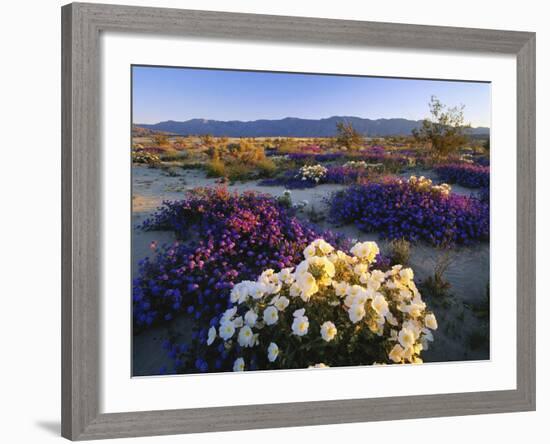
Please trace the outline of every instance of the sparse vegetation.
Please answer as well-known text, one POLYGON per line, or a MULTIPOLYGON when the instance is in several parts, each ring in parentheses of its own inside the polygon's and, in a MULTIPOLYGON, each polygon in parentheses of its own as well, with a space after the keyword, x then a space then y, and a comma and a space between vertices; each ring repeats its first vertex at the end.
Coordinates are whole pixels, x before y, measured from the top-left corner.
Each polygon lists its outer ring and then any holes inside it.
POLYGON ((390 257, 392 264, 399 264, 406 265, 409 263, 410 253, 410 242, 403 238, 390 241, 390 257))
POLYGON ((412 132, 417 141, 430 144, 434 156, 439 158, 450 155, 455 152, 468 141, 466 130, 471 126, 464 123, 464 106, 450 108, 446 106, 436 97, 432 96, 429 106, 431 117, 423 120, 421 128, 412 132))
POLYGON ((441 300, 449 296, 449 292, 451 285, 445 278, 445 274, 452 261, 452 253, 449 251, 444 251, 439 256, 434 268, 433 275, 430 276, 420 285, 427 296, 431 297, 435 300, 441 300))
POLYGON ((337 122, 337 129, 336 144, 340 147, 344 147, 349 150, 357 150, 363 145, 364 141, 364 136, 359 133, 354 129, 352 124, 347 122, 337 122))

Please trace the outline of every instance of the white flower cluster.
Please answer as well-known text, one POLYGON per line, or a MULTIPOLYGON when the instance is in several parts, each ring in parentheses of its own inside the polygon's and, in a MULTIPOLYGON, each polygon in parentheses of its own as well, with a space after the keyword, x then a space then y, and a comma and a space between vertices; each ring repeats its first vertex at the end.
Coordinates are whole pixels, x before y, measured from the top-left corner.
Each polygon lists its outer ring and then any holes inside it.
POLYGON ((327 172, 327 168, 319 164, 315 165, 306 165, 301 167, 296 177, 302 180, 309 180, 313 181, 317 183, 326 176, 327 172))
POLYGON ((370 165, 367 162, 363 161, 347 161, 343 166, 343 167, 348 168, 358 168, 356 169, 363 168, 367 169, 370 165))
MULTIPOLYGON (((324 367, 350 361, 349 356, 339 355, 350 352, 350 344, 359 340, 382 343, 382 354, 370 360, 359 357, 357 365, 364 363, 421 363, 420 352, 428 348, 428 342, 433 341, 432 330, 438 329, 434 313, 428 312, 414 281, 414 270, 397 265, 386 272, 373 268, 380 250, 375 242, 357 242, 348 254, 336 250, 323 239, 317 239, 304 249, 304 260, 294 269, 286 267, 277 273, 270 269, 264 271, 256 281, 243 281, 235 285, 231 292, 231 300, 235 305, 222 315, 218 328, 210 327, 207 344, 212 345, 218 336, 223 340, 226 350, 238 344, 243 352, 253 348, 274 368, 296 368, 296 363, 291 361, 279 362, 285 358, 297 360, 314 349, 316 354, 309 363, 300 361, 302 367, 324 367), (334 352, 341 341, 343 346, 334 352)), ((246 364, 243 355, 234 362, 234 371, 245 370, 246 364)))
POLYGON ((451 190, 451 186, 445 183, 438 185, 433 185, 432 180, 421 176, 417 178, 416 176, 411 176, 407 182, 412 185, 416 188, 423 191, 430 191, 436 193, 440 193, 446 196, 450 194, 451 190))

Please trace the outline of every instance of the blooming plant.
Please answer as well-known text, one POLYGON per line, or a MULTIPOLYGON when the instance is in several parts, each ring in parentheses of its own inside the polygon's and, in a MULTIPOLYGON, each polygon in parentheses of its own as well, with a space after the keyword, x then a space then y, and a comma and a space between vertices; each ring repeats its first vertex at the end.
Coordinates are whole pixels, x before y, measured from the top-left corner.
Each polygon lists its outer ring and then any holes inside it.
POLYGON ((472 188, 482 188, 489 187, 490 177, 490 169, 488 166, 484 166, 471 163, 453 163, 436 166, 435 171, 441 179, 451 183, 456 183, 465 187, 472 188))
POLYGON ((304 258, 295 268, 282 268, 278 273, 271 269, 264 270, 256 281, 239 281, 231 291, 230 298, 234 306, 228 308, 210 328, 205 343, 210 351, 204 361, 208 366, 208 362, 219 370, 234 370, 298 368, 395 363, 422 363, 421 353, 433 339, 432 330, 438 329, 435 315, 428 310, 415 284, 413 270, 397 265, 385 272, 375 267, 379 249, 375 242, 357 243, 348 254, 335 248, 323 239, 316 239, 303 250, 304 258))
POLYGON ((428 179, 413 177, 407 181, 392 178, 353 186, 334 194, 330 199, 329 218, 335 223, 343 224, 352 223, 364 232, 377 232, 391 239, 405 239, 411 241, 425 240, 436 245, 449 246, 460 244, 471 244, 478 241, 489 240, 489 204, 474 197, 461 196, 450 192, 450 187, 446 184, 434 186, 428 179))
POLYGON ((344 240, 332 232, 322 232, 314 227, 301 222, 293 216, 292 212, 270 196, 250 192, 241 194, 231 193, 225 187, 194 189, 184 201, 168 202, 140 227, 146 230, 174 230, 178 239, 186 239, 156 250, 155 256, 140 261, 138 273, 133 285, 133 309, 136 328, 142 328, 163 320, 171 320, 176 314, 186 312, 196 318, 198 322, 204 324, 227 308, 229 301, 229 294, 234 282, 255 278, 263 268, 282 268, 292 266, 299 261, 303 248, 310 242, 321 235, 338 244, 345 245, 344 240))
POLYGON ((150 164, 152 165, 160 163, 161 160, 159 156, 151 152, 141 149, 132 150, 132 162, 137 163, 146 164, 150 164))
POLYGON ((327 168, 319 164, 315 165, 306 165, 300 168, 296 177, 303 181, 307 181, 315 183, 319 183, 320 181, 324 179, 327 173, 327 168))
POLYGON ((358 161, 354 161, 353 160, 346 162, 343 166, 343 167, 348 168, 363 168, 365 169, 369 167, 370 165, 366 162, 362 160, 358 161))

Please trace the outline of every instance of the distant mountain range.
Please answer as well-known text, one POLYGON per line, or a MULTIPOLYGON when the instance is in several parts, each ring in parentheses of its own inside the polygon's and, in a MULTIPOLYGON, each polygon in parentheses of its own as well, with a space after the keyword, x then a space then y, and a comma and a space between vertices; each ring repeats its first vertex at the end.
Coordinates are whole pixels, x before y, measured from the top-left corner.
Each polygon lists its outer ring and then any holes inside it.
MULTIPOLYGON (((152 124, 136 124, 135 126, 146 129, 180 135, 203 135, 208 134, 217 137, 331 137, 336 135, 336 123, 341 122, 350 122, 357 131, 369 137, 382 137, 387 136, 410 135, 412 130, 421 126, 422 121, 409 120, 400 118, 382 119, 367 119, 356 117, 334 116, 329 118, 319 119, 305 119, 289 117, 277 120, 231 121, 224 121, 200 119, 193 119, 181 122, 171 120, 152 124)), ((470 135, 489 135, 489 128, 483 127, 470 129, 470 135)))

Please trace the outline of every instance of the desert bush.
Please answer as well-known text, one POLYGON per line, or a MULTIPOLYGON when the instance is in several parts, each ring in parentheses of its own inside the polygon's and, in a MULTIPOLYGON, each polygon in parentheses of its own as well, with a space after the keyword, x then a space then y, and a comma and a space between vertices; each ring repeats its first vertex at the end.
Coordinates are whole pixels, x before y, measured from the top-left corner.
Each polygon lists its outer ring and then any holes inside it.
POLYGON ((172 150, 164 153, 159 156, 162 161, 165 162, 183 161, 184 160, 188 157, 187 153, 184 151, 180 151, 172 150))
POLYGON ((358 243, 351 250, 351 255, 338 250, 322 239, 317 239, 303 250, 304 258, 295 268, 283 268, 278 273, 267 267, 255 281, 240 281, 231 289, 230 298, 232 305, 213 322, 204 338, 202 356, 194 362, 197 370, 234 371, 265 369, 279 369, 405 363, 422 363, 421 353, 433 339, 432 331, 438 328, 434 313, 428 311, 415 284, 413 270, 397 265, 387 272, 377 269, 376 262, 379 247, 373 242, 358 243))
POLYGON ((235 162, 227 166, 226 171, 226 175, 230 181, 245 181, 254 178, 254 171, 253 167, 247 164, 235 162))
POLYGON ((464 116, 463 107, 454 107, 450 108, 441 103, 435 96, 432 96, 429 105, 431 118, 423 120, 421 128, 412 130, 413 137, 419 142, 426 142, 430 144, 434 155, 438 157, 444 157, 456 151, 467 142, 466 130, 470 127, 464 121, 464 116))
POLYGON ((297 179, 304 181, 308 181, 316 183, 320 183, 325 177, 327 173, 327 168, 319 164, 315 165, 307 165, 300 168, 296 176, 297 179))
POLYGON ((393 264, 398 264, 407 265, 409 261, 410 257, 410 242, 403 238, 399 239, 394 239, 390 241, 389 248, 390 250, 389 255, 391 260, 393 264))
POLYGON ((133 150, 131 156, 132 154, 132 162, 137 163, 151 165, 155 165, 159 164, 161 160, 159 156, 151 152, 140 149, 141 150, 133 150))
POLYGON ((424 240, 436 245, 471 244, 475 242, 489 240, 489 205, 475 198, 452 194, 448 185, 433 185, 428 179, 412 177, 407 181, 396 179, 388 179, 352 186, 331 196, 329 218, 333 223, 342 224, 353 223, 364 232, 377 232, 390 239, 398 239, 403 238, 410 241, 424 240))
POLYGON ((226 168, 224 162, 218 159, 212 159, 207 165, 207 176, 210 177, 225 177, 226 173, 226 168))
POLYGON ((292 199, 290 190, 285 190, 282 195, 277 198, 277 202, 283 207, 287 209, 293 208, 292 207, 292 199))
POLYGON ((422 288, 425 293, 435 300, 440 300, 446 298, 451 287, 451 285, 445 278, 445 274, 453 259, 449 251, 440 254, 435 265, 433 274, 428 277, 421 285, 422 288))
POLYGON ((167 135, 163 134, 155 134, 152 139, 155 144, 162 147, 170 145, 169 139, 167 135))
POLYGON ((335 143, 336 142, 337 146, 344 147, 349 150, 356 150, 363 146, 364 142, 364 138, 359 132, 355 130, 350 122, 338 122, 336 125, 337 134, 335 143))
POLYGON ((276 174, 277 170, 277 166, 273 160, 266 158, 256 162, 254 166, 258 171, 258 178, 267 178, 272 177, 276 174))

